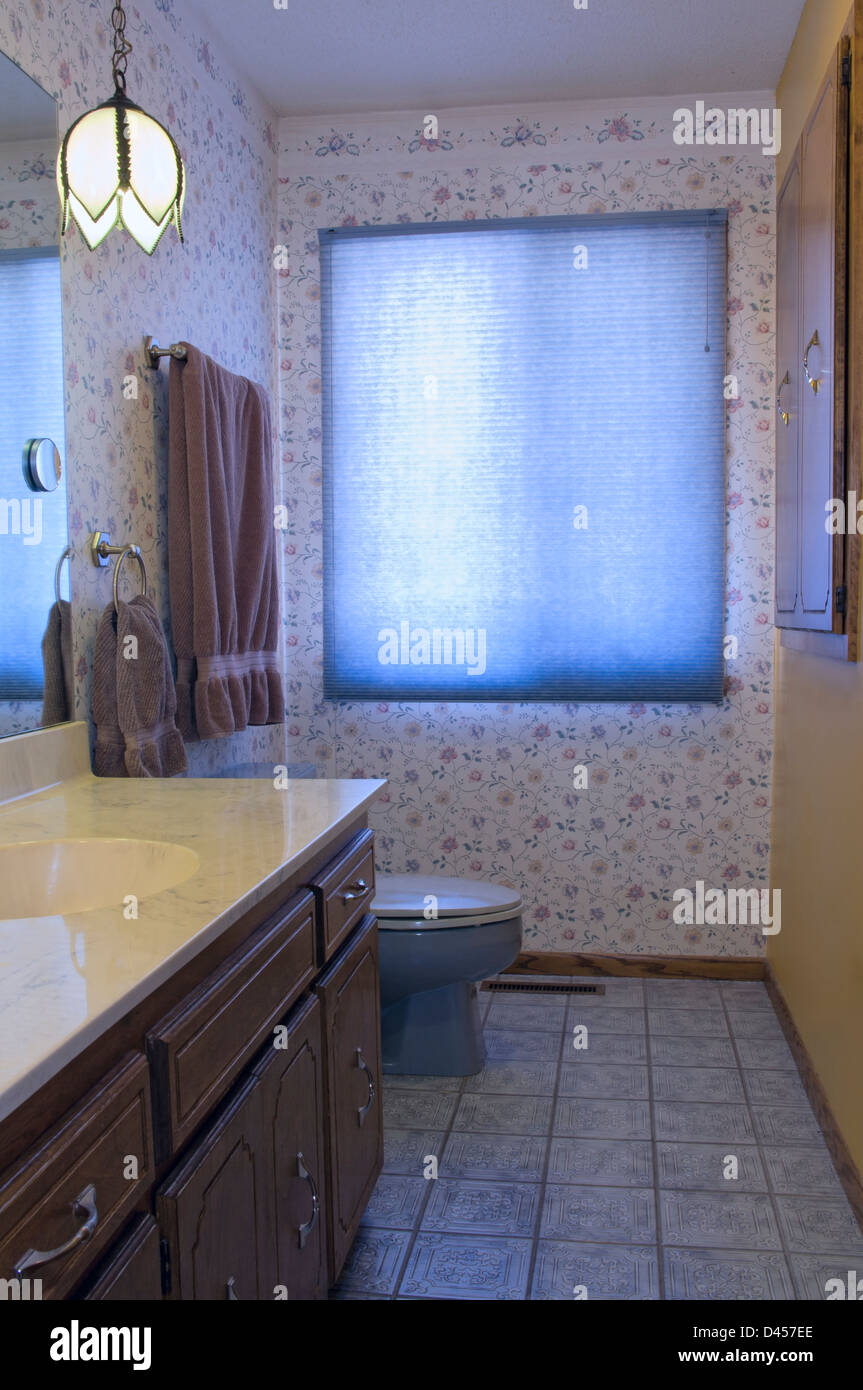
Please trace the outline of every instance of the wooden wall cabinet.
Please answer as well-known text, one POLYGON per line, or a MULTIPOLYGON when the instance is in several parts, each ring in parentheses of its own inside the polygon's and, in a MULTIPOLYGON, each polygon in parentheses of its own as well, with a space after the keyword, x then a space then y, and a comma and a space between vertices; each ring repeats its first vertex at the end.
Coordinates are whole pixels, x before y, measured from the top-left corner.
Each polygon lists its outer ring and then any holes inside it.
POLYGON ((299 876, 228 932, 225 940, 99 1041, 106 1065, 99 1083, 68 1108, 76 1076, 88 1075, 95 1058, 81 1059, 0 1126, 0 1277, 42 1277, 44 1298, 215 1300, 320 1300, 337 1279, 382 1165, 379 983, 376 921, 367 911, 374 890, 371 832, 361 829, 342 838, 299 876), (16 1135, 27 1134, 64 1096, 67 1112, 27 1150, 15 1152, 16 1135), (131 1154, 138 1162, 134 1181, 124 1169, 131 1154), (329 963, 324 974, 316 963, 318 948, 329 963), (117 1048, 123 1053, 113 1068, 106 1062, 117 1048))
POLYGON ((831 531, 831 499, 846 499, 846 409, 849 89, 852 70, 849 39, 844 37, 824 79, 780 189, 777 206, 777 352, 775 625, 809 632, 844 634, 848 615, 847 549, 845 533, 831 531))

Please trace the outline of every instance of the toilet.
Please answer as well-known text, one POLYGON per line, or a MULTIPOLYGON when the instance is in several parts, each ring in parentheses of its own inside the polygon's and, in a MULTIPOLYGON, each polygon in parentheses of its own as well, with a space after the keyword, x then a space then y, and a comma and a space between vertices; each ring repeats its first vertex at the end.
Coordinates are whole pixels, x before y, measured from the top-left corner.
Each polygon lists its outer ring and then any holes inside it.
POLYGON ((520 952, 522 929, 522 901, 517 891, 489 882, 455 877, 398 874, 378 876, 371 911, 378 917, 379 937, 383 1072, 396 1074, 457 1076, 475 1074, 485 1062, 476 983, 508 967, 520 952))

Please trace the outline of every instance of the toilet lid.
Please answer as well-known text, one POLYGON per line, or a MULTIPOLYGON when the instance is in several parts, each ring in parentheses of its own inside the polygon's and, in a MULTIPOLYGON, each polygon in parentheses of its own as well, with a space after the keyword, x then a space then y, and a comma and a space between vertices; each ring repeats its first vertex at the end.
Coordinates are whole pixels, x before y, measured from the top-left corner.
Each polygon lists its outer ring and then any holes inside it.
POLYGON ((503 920, 518 915, 522 909, 522 900, 517 890, 486 881, 431 875, 397 874, 377 876, 375 896, 370 909, 379 919, 379 927, 384 930, 412 928, 428 929, 468 924, 479 918, 490 922, 503 920), (426 918, 424 914, 429 909, 436 909, 436 917, 426 918))

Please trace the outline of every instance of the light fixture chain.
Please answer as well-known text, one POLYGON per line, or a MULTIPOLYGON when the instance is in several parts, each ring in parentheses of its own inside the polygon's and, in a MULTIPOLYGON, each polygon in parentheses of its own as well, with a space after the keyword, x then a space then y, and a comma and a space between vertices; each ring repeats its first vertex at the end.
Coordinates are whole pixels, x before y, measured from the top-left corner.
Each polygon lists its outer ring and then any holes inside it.
POLYGON ((111 21, 114 33, 114 49, 112 69, 115 85, 118 90, 125 92, 126 86, 126 72, 128 57, 132 50, 132 44, 126 40, 125 27, 126 19, 121 0, 116 0, 111 15, 111 21))

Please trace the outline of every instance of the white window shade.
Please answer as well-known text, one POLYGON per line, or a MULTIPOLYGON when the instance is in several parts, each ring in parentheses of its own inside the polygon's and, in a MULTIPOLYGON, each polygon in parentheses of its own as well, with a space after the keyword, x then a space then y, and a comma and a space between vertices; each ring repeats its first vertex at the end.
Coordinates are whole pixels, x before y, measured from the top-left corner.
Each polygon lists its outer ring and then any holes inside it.
POLYGON ((344 700, 545 701, 719 701, 723 686, 726 256, 724 211, 337 229, 320 233, 323 302, 325 695, 344 700))

